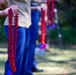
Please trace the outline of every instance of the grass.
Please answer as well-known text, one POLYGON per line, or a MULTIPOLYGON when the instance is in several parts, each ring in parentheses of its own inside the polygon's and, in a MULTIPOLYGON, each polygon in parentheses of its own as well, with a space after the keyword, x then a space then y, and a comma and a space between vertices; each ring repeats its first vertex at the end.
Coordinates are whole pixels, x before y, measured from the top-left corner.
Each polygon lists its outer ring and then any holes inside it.
MULTIPOLYGON (((50 48, 50 52, 45 52, 45 54, 40 56, 36 56, 37 63, 37 67, 40 69, 43 69, 45 71, 41 73, 34 73, 34 75, 76 75, 76 49, 64 49, 62 50, 58 48, 52 47, 54 48, 50 48)), ((4 69, 4 65, 7 58, 7 46, 3 44, 3 45, 4 46, 0 45, 0 75, 3 75, 4 69)))
POLYGON ((50 52, 46 52, 44 56, 42 57, 35 57, 37 58, 38 66, 39 68, 44 69, 45 73, 44 71, 44 74, 40 73, 42 74, 35 74, 38 75, 76 75, 76 50, 62 50, 55 48, 51 48, 50 52))

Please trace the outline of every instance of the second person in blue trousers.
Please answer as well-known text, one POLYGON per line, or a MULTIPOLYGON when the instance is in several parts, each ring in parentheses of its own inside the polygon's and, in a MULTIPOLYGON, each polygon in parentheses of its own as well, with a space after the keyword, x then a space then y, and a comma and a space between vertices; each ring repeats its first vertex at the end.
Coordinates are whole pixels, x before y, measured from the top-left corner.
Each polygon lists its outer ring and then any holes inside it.
POLYGON ((32 0, 31 5, 31 19, 32 25, 30 27, 30 40, 29 49, 29 53, 28 66, 28 70, 27 71, 28 75, 32 75, 32 71, 39 72, 43 72, 43 70, 39 70, 36 65, 35 54, 36 41, 38 28, 38 23, 40 19, 40 18, 41 4, 46 2, 43 0, 32 0))

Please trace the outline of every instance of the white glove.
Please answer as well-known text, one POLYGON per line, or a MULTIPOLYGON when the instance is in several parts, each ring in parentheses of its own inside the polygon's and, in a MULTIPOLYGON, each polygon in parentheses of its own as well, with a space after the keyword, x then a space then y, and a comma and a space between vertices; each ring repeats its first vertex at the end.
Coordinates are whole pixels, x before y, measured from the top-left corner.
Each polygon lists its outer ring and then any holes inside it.
POLYGON ((37 6, 37 10, 40 11, 41 11, 41 6, 37 6))
POLYGON ((47 5, 45 4, 41 4, 41 8, 43 8, 43 10, 47 10, 47 5))

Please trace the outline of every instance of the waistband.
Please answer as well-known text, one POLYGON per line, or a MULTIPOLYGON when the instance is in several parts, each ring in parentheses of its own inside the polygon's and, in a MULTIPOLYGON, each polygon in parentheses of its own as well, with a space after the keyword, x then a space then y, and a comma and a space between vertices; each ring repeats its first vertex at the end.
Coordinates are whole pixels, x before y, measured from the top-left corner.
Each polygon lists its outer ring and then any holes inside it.
POLYGON ((32 2, 31 5, 36 6, 40 6, 41 4, 42 3, 32 2))

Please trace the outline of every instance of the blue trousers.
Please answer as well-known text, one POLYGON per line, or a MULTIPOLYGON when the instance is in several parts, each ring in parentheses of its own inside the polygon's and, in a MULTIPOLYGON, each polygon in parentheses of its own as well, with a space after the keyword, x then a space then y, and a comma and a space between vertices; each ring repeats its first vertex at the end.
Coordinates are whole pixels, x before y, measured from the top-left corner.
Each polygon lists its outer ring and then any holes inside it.
POLYGON ((35 61, 34 55, 35 53, 36 41, 38 29, 38 24, 40 17, 40 12, 37 10, 33 10, 31 11, 31 15, 32 25, 30 27, 30 40, 29 49, 30 53, 29 51, 29 56, 28 69, 27 73, 28 75, 32 75, 32 68, 37 66, 35 65, 37 64, 32 63, 35 61))
MULTIPOLYGON (((18 37, 17 44, 16 57, 16 64, 17 72, 16 72, 12 75, 29 75, 27 74, 26 73, 28 69, 27 65, 28 63, 28 56, 29 52, 28 54, 29 50, 29 42, 30 36, 29 29, 24 28, 22 27, 18 27, 18 37)), ((7 59, 5 66, 5 74, 3 75, 10 75, 11 71, 9 63, 9 62, 7 59)), ((6 35, 7 39, 8 37, 8 26, 5 26, 4 28, 6 35)))

